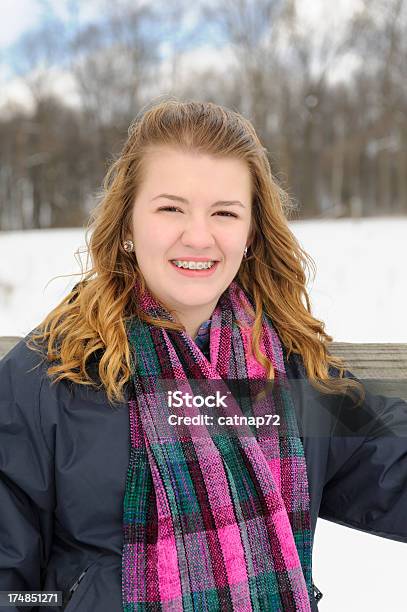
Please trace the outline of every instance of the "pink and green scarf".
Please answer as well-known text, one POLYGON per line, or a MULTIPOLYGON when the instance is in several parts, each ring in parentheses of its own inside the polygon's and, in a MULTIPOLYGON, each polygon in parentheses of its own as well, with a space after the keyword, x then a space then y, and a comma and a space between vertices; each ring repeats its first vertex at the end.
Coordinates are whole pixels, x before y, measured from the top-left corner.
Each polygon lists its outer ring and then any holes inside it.
MULTIPOLYGON (((124 500, 122 575, 123 611, 240 611, 309 611, 312 594, 312 540, 306 463, 286 376, 280 340, 268 317, 263 317, 261 350, 273 363, 275 375, 272 397, 247 401, 243 412, 239 402, 229 393, 227 408, 216 408, 217 414, 258 415, 278 412, 286 425, 284 435, 277 426, 268 427, 258 435, 247 428, 232 431, 235 426, 224 426, 221 436, 209 426, 170 425, 168 417, 177 411, 168 405, 168 397, 159 381, 172 381, 193 394, 195 380, 226 389, 229 380, 253 381, 266 378, 266 372, 249 350, 253 319, 253 301, 234 280, 220 298, 212 316, 210 331, 210 361, 206 358, 188 334, 148 324, 134 316, 127 330, 132 354, 134 397, 129 403, 131 445, 124 500)), ((141 308, 152 317, 174 320, 149 293, 136 296, 141 308)), ((198 414, 202 409, 194 407, 188 411, 198 414)))

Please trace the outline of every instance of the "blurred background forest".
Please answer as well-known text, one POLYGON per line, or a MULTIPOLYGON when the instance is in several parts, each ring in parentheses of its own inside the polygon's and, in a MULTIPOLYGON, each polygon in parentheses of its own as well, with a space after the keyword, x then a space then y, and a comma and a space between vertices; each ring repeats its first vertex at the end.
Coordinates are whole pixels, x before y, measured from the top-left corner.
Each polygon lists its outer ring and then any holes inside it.
POLYGON ((193 3, 183 0, 143 2, 136 0, 89 0, 85 3, 78 0, 32 0, 36 8, 35 19, 13 42, 1 48, 0 139, 0 230, 82 226, 95 202, 106 169, 123 144, 130 123, 146 104, 163 96, 209 100, 236 109, 252 121, 270 157, 273 172, 298 205, 297 219, 407 215, 407 12, 405 0, 371 0, 347 2, 308 2, 296 0, 198 0, 193 3))

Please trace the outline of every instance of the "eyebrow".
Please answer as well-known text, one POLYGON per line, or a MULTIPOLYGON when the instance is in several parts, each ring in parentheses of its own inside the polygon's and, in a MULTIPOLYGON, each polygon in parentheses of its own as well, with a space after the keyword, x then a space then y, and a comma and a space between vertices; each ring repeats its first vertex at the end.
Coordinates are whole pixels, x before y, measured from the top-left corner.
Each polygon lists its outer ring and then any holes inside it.
MULTIPOLYGON (((164 198, 169 199, 174 201, 178 201, 185 204, 189 205, 190 203, 188 200, 182 197, 170 194, 163 193, 158 195, 154 197, 151 201, 155 200, 159 198, 164 198)), ((239 205, 244 208, 246 207, 238 200, 226 201, 221 201, 223 200, 215 202, 210 207, 214 207, 218 205, 229 206, 235 204, 239 205)))

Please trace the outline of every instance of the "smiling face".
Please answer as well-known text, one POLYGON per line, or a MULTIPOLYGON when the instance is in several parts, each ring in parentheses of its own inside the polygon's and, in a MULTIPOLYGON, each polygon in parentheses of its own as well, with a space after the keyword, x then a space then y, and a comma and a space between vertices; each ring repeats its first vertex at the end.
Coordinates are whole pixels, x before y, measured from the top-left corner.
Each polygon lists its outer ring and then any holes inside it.
POLYGON ((150 291, 168 307, 185 327, 188 333, 193 336, 202 322, 210 317, 220 296, 233 280, 238 271, 249 236, 251 217, 251 179, 248 166, 242 160, 223 158, 219 159, 206 155, 181 152, 168 147, 163 147, 150 152, 146 161, 145 176, 134 202, 131 233, 140 270, 150 291), (184 267, 192 261, 209 262, 217 262, 209 269, 188 270, 184 267), (183 267, 176 267, 174 260, 183 267))

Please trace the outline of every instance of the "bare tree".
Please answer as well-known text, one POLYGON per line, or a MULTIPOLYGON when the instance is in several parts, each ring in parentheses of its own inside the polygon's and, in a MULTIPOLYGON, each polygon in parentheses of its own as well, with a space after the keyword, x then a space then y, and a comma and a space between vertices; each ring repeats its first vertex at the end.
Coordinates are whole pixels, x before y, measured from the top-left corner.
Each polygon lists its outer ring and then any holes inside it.
POLYGON ((64 20, 57 17, 51 0, 40 0, 44 17, 40 25, 23 36, 14 50, 14 70, 23 79, 32 98, 32 112, 10 107, 0 118, 0 225, 1 229, 77 225, 83 224, 109 162, 122 145, 130 122, 148 101, 169 94, 184 98, 212 100, 240 111, 252 120, 268 154, 274 174, 300 205, 300 217, 407 213, 407 38, 403 36, 407 23, 406 0, 365 0, 360 11, 343 19, 336 28, 310 25, 303 21, 296 0, 200 0, 196 6, 182 0, 169 3, 159 0, 153 4, 140 0, 90 0, 86 7, 95 9, 94 17, 83 20, 80 0, 66 0, 64 20), (53 87, 60 74, 71 78, 78 95, 78 107, 72 107, 53 87), (209 45, 214 62, 208 63, 202 55, 209 45), (190 65, 196 53, 201 62, 190 65), (227 67, 223 58, 232 58, 227 67))

